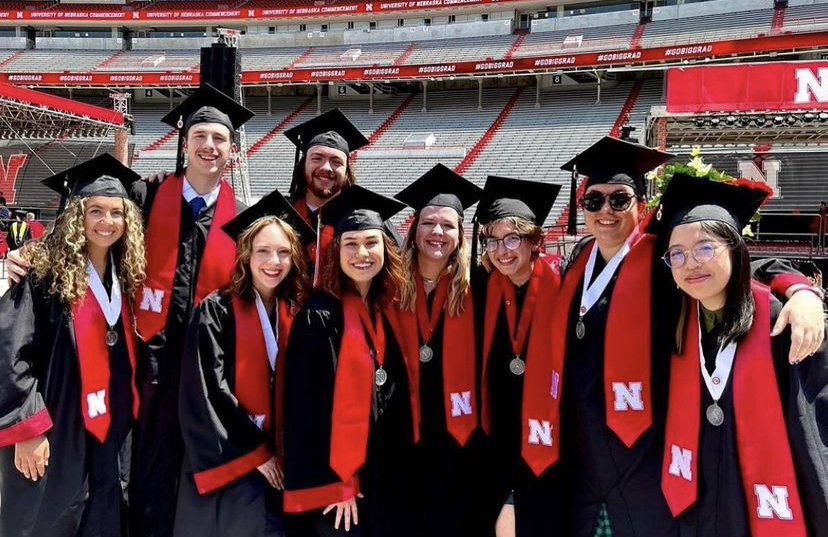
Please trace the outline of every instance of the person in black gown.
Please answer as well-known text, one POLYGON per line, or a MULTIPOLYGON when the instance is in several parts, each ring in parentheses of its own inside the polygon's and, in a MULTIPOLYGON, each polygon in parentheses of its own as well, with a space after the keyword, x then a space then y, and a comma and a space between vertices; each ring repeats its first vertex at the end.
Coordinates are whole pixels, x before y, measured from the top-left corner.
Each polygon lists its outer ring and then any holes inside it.
POLYGON ((0 300, 0 499, 0 534, 4 537, 120 537, 125 533, 128 501, 125 492, 129 474, 130 435, 139 405, 134 381, 136 341, 131 304, 144 272, 144 246, 140 211, 128 198, 128 185, 139 177, 107 153, 43 181, 64 196, 71 193, 53 228, 40 240, 26 247, 25 255, 31 267, 21 282, 11 287, 0 300))
POLYGON ((647 228, 658 240, 675 284, 681 289, 681 322, 670 333, 676 337, 672 356, 661 485, 682 537, 759 537, 783 535, 793 537, 828 536, 828 351, 824 346, 811 356, 789 363, 790 332, 773 337, 769 332, 782 306, 768 289, 750 278, 750 255, 740 232, 772 191, 766 184, 745 180, 727 183, 675 173, 661 199, 658 213, 647 228))
POLYGON ((403 250, 403 258, 411 278, 406 280, 401 291, 401 318, 406 337, 412 340, 419 358, 418 375, 420 410, 420 440, 417 446, 417 474, 419 482, 416 494, 415 523, 421 523, 420 534, 445 537, 465 534, 480 537, 494 531, 493 523, 487 526, 480 512, 479 494, 486 472, 480 462, 480 439, 478 402, 476 386, 476 356, 474 314, 470 285, 470 247, 463 231, 463 211, 478 201, 482 190, 444 166, 439 164, 395 196, 416 210, 403 250))
POLYGON ((560 189, 559 185, 489 176, 475 216, 481 226, 482 261, 487 273, 477 272, 473 283, 478 314, 477 324, 482 333, 478 340, 481 345, 481 415, 483 428, 488 434, 487 499, 481 502, 480 516, 497 521, 496 534, 524 537, 567 535, 567 502, 566 467, 555 463, 559 459, 558 424, 554 423, 559 397, 558 372, 551 369, 547 336, 560 282, 555 258, 541 254, 543 239, 542 226, 560 189))
POLYGON ((284 417, 285 476, 284 508, 288 513, 305 513, 303 530, 295 535, 323 535, 350 534, 396 537, 412 534, 414 511, 411 505, 413 446, 417 432, 418 391, 410 371, 417 366, 416 356, 407 360, 396 308, 393 301, 406 276, 396 244, 383 232, 384 220, 401 210, 404 204, 354 185, 327 203, 322 222, 333 224, 336 232, 327 252, 321 288, 313 292, 294 321, 286 355, 284 417))
POLYGON ((310 283, 306 275, 305 245, 314 240, 314 233, 279 192, 274 191, 227 223, 223 229, 239 243, 230 286, 210 293, 197 307, 187 337, 183 359, 179 412, 185 448, 184 466, 179 489, 175 534, 184 537, 192 536, 275 537, 285 535, 279 491, 283 488, 281 441, 281 399, 284 382, 284 357, 293 318, 307 293, 310 283))

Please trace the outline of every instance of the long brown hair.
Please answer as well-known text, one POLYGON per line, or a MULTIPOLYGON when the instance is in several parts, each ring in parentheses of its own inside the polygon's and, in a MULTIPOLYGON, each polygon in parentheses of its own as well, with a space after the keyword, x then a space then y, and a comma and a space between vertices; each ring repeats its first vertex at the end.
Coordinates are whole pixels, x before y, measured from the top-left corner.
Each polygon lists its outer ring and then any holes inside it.
MULTIPOLYGON (((378 275, 373 278, 369 290, 369 297, 377 303, 386 303, 396 298, 404 282, 410 278, 402 260, 402 255, 396 243, 384 232, 381 232, 384 248, 384 259, 383 266, 378 275)), ((334 296, 341 298, 345 290, 354 289, 354 283, 342 270, 340 266, 340 258, 341 234, 335 236, 329 245, 326 253, 322 275, 322 288, 334 296)))
MULTIPOLYGON (((22 255, 31 265, 36 279, 50 281, 48 292, 59 296, 68 306, 85 297, 88 284, 87 271, 87 241, 84 225, 85 209, 88 198, 75 196, 70 198, 65 208, 58 216, 55 222, 40 240, 33 241, 21 250, 22 255)), ((116 272, 123 293, 133 299, 138 286, 145 280, 145 262, 144 233, 140 209, 129 199, 124 198, 124 234, 111 246, 116 272)))
MULTIPOLYGON (((447 300, 447 309, 450 316, 457 316, 463 312, 464 298, 470 287, 470 246, 464 235, 463 222, 463 216, 459 214, 458 225, 459 238, 457 248, 450 256, 445 271, 445 276, 450 278, 447 300)), ((417 273, 417 263, 416 236, 420 218, 420 211, 418 211, 409 229, 404 245, 402 260, 410 276, 405 280, 400 290, 401 307, 406 310, 411 311, 415 310, 417 288, 414 279, 417 273)))
POLYGON ((255 300, 253 281, 249 266, 255 237, 266 227, 270 225, 276 225, 284 232, 290 243, 291 268, 285 278, 276 289, 276 296, 289 302, 292 309, 297 310, 304 301, 308 294, 310 285, 307 275, 307 262, 305 256, 305 250, 298 234, 289 224, 274 216, 266 216, 256 220, 245 229, 239 237, 237 243, 236 256, 230 279, 230 289, 241 297, 250 300, 255 300))

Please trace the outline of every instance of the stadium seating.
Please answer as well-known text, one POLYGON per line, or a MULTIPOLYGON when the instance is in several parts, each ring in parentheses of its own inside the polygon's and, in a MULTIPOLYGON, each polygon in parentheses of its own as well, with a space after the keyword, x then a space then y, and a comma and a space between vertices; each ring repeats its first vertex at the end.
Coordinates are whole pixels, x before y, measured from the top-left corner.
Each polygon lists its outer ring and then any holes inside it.
POLYGON ((160 50, 135 50, 118 53, 108 60, 104 65, 98 65, 95 70, 100 71, 120 72, 149 71, 183 71, 198 70, 200 58, 197 51, 177 50, 164 51, 160 50))
POLYGON ((1 67, 3 72, 32 72, 89 71, 112 55, 112 51, 63 50, 27 50, 1 67))
POLYGON ((807 32, 825 30, 828 26, 828 4, 818 4, 795 6, 789 6, 786 10, 783 28, 786 31, 807 32))
POLYGON ((657 20, 647 24, 640 42, 642 47, 656 47, 687 43, 702 43, 707 41, 755 37, 761 34, 769 34, 773 13, 773 9, 764 9, 712 16, 689 17, 679 19, 657 20))
POLYGON ((517 50, 513 53, 514 57, 600 50, 614 50, 628 48, 633 34, 637 26, 636 24, 583 28, 529 34, 517 50))

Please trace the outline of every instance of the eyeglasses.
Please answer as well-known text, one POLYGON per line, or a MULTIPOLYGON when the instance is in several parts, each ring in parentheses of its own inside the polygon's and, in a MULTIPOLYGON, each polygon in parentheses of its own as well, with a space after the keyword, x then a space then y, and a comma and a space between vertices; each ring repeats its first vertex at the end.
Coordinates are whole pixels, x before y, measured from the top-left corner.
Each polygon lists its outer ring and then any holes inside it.
POLYGON ((580 201, 581 205, 586 211, 593 212, 597 212, 601 210, 607 200, 611 209, 615 211, 624 211, 629 208, 635 196, 623 191, 617 191, 610 194, 606 195, 598 191, 592 191, 583 195, 580 201))
POLYGON ((492 237, 481 237, 481 243, 488 252, 493 252, 498 249, 498 245, 501 241, 507 250, 515 250, 519 248, 525 235, 520 235, 516 233, 510 233, 499 239, 492 237))
POLYGON ((707 263, 715 257, 717 250, 727 245, 711 242, 701 242, 689 250, 684 250, 678 247, 670 248, 662 257, 666 265, 672 269, 677 269, 683 267, 686 263, 688 259, 688 254, 699 264, 707 263))

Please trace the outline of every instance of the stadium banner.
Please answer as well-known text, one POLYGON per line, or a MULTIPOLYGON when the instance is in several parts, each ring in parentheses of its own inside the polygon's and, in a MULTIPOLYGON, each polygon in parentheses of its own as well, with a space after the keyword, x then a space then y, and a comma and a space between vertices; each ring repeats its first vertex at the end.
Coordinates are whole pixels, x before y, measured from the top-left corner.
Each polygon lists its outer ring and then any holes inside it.
POLYGON ((330 5, 269 8, 209 9, 168 10, 161 9, 145 10, 122 10, 69 9, 63 6, 59 9, 49 10, 10 10, 0 11, 0 20, 25 21, 82 20, 108 20, 117 21, 140 20, 178 20, 182 19, 219 20, 269 19, 360 14, 373 13, 429 10, 445 8, 454 8, 472 5, 501 4, 523 0, 414 0, 402 1, 351 3, 337 3, 330 5))
MULTIPOLYGON (((519 58, 499 60, 470 61, 419 65, 343 67, 337 66, 297 69, 243 71, 242 84, 303 83, 329 81, 352 81, 423 78, 510 72, 544 72, 575 67, 626 65, 648 62, 657 62, 794 48, 821 46, 828 41, 828 31, 815 33, 772 36, 717 42, 688 44, 677 46, 519 58)), ((0 81, 26 85, 124 86, 137 87, 152 85, 198 85, 199 73, 189 72, 147 72, 29 73, 0 73, 0 81)))
POLYGON ((673 113, 713 112, 720 111, 785 110, 828 109, 828 61, 791 61, 787 62, 777 62, 670 68, 667 73, 667 111, 673 113))

